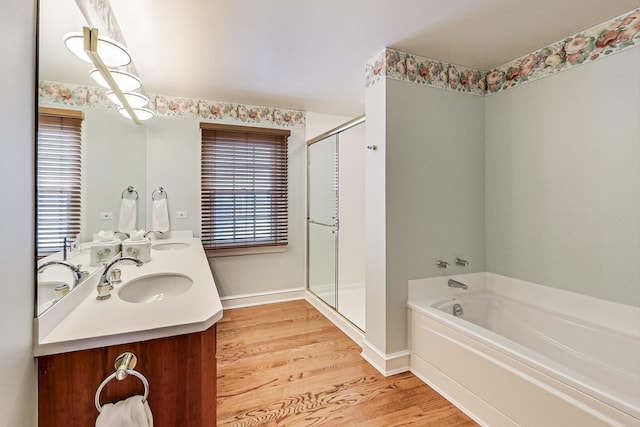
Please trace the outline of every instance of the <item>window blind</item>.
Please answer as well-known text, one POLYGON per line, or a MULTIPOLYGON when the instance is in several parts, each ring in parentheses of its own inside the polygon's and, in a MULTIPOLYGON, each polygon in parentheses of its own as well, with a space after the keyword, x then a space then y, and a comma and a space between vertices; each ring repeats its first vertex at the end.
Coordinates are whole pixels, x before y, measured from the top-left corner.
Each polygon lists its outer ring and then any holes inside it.
POLYGON ((202 227, 201 239, 206 250, 246 248, 287 245, 288 219, 287 139, 291 132, 282 130, 206 124, 202 122, 201 183, 202 227))
POLYGON ((37 224, 36 251, 38 256, 44 256, 62 250, 64 237, 73 238, 80 232, 81 210, 81 178, 82 174, 81 135, 82 117, 81 113, 62 110, 48 110, 38 115, 38 124, 36 158, 37 192, 37 224))

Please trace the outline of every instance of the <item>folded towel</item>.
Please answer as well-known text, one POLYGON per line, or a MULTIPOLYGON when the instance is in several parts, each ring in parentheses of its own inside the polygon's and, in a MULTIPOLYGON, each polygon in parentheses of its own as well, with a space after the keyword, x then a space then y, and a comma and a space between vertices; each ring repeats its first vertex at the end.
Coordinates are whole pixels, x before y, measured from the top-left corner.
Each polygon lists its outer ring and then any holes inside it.
POLYGON ((155 231, 168 232, 170 228, 168 209, 166 197, 162 199, 156 200, 153 201, 152 214, 152 229, 155 231))
POLYGON ((148 403, 143 400, 143 396, 139 395, 135 395, 114 404, 103 404, 102 411, 96 419, 95 427, 118 427, 122 426, 133 427, 153 427, 153 418, 148 403))
POLYGON ((143 229, 139 230, 135 230, 131 231, 129 240, 133 242, 143 240, 145 231, 146 230, 143 229))
POLYGON ((123 198, 121 204, 118 230, 128 233, 135 230, 136 226, 137 214, 137 205, 136 200, 129 199, 123 198))
POLYGON ((97 238, 96 240, 100 242, 110 242, 114 240, 114 232, 112 231, 102 231, 102 230, 97 234, 97 238))

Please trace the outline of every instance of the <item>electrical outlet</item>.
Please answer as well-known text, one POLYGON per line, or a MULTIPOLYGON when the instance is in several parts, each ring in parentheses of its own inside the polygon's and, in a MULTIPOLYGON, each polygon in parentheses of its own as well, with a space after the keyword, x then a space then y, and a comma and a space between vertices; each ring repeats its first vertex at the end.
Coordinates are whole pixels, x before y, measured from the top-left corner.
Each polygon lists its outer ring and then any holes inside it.
POLYGON ((113 218, 113 213, 111 212, 100 212, 100 220, 112 220, 113 218))
POLYGON ((186 219, 188 218, 187 211, 176 211, 176 219, 186 219))

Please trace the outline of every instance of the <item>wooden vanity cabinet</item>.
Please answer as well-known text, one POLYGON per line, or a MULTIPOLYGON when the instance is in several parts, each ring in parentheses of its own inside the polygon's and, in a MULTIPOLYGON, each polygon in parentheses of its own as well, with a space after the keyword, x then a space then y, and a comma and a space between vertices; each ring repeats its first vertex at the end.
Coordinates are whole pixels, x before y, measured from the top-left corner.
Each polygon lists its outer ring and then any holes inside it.
MULTIPOLYGON (((145 376, 150 384, 148 400, 154 419, 154 427, 186 426, 193 427, 208 427, 216 425, 216 324, 206 331, 145 341, 38 357, 38 414, 39 426, 45 427, 68 426, 93 426, 98 415, 94 402, 95 393, 101 382, 115 371, 114 364, 116 357, 126 351, 134 353, 139 359, 135 369, 145 376)), ((143 394, 143 385, 139 379, 131 375, 121 381, 111 380, 102 390, 100 401, 102 405, 124 399, 135 394, 143 394)))

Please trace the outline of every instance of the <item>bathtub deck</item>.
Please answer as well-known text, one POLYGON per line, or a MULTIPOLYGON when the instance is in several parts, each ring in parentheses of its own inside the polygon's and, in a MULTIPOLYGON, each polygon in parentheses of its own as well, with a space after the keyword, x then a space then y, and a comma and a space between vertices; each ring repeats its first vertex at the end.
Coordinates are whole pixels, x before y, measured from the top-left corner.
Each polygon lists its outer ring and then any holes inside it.
POLYGON ((407 373, 385 378, 360 357, 360 348, 305 301, 290 302, 224 311, 224 318, 218 324, 218 426, 251 425, 280 426, 431 426, 473 426, 477 424, 412 374, 407 373))

